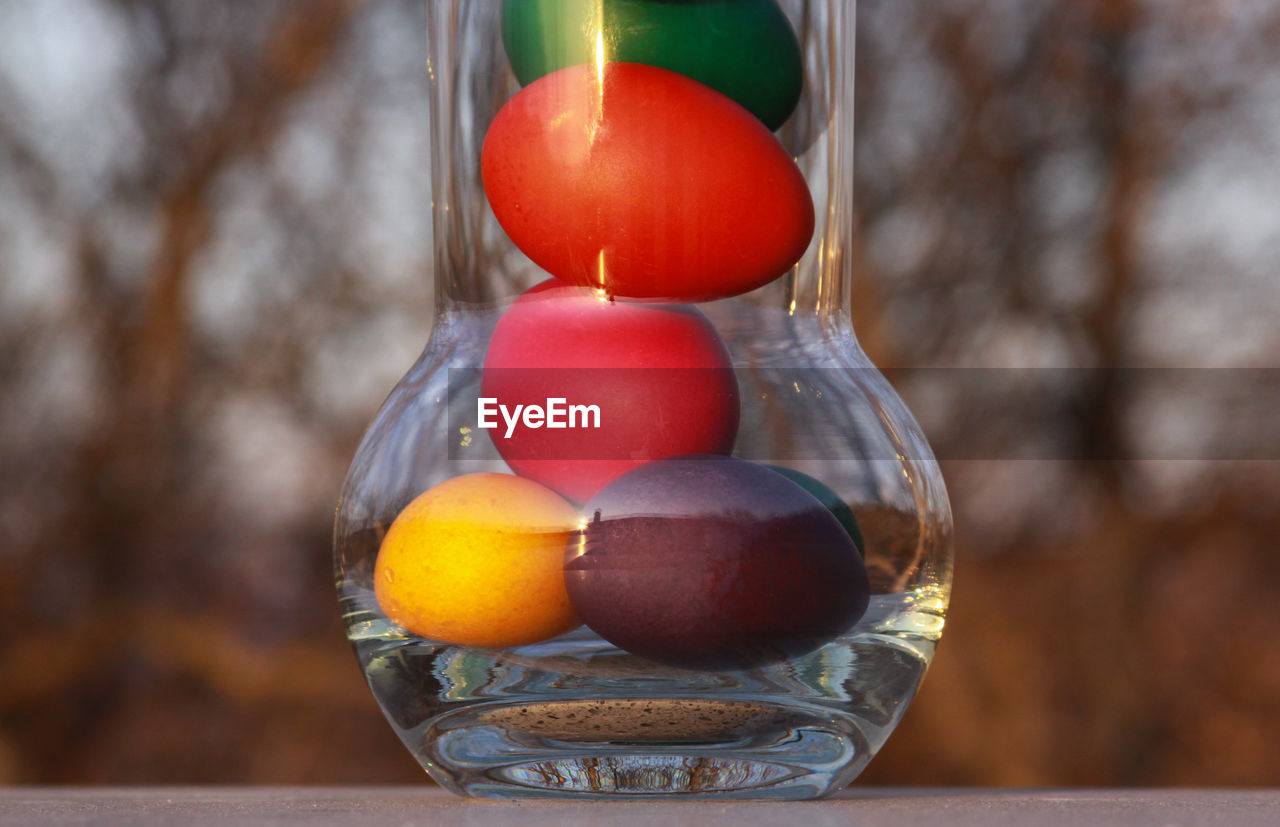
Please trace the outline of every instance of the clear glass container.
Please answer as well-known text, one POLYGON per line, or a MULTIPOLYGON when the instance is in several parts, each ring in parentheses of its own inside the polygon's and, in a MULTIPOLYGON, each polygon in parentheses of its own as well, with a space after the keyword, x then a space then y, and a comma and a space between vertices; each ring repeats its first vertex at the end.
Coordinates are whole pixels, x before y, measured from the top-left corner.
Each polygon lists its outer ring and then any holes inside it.
POLYGON ((436 317, 425 351, 391 393, 366 434, 344 482, 335 528, 335 573, 347 630, 374 695, 405 745, 435 780, 454 792, 479 797, 606 797, 668 795, 782 799, 821 797, 851 782, 884 744, 916 691, 942 631, 951 580, 951 515, 938 465, 911 414, 859 348, 852 329, 854 2, 832 0, 433 0, 429 5, 436 317))

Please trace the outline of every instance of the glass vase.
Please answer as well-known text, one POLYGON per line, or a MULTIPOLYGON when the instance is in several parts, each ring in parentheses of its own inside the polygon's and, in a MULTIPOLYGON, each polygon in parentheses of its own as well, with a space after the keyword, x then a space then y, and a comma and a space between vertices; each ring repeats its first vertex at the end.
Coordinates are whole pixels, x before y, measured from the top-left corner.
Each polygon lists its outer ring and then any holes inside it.
POLYGON ((847 0, 433 0, 429 5, 436 318, 426 348, 377 413, 350 466, 336 515, 335 572, 346 629, 374 695, 399 737, 435 781, 458 794, 495 798, 685 796, 780 799, 817 798, 850 783, 882 746, 913 698, 940 636, 951 583, 951 515, 940 471, 914 419, 860 349, 852 329, 854 3, 847 0))

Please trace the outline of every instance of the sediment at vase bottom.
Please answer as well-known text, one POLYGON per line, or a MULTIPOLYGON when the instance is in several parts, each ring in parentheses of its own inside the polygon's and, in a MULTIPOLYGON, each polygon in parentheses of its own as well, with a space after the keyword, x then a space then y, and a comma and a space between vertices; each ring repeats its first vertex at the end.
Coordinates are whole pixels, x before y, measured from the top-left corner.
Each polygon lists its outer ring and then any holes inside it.
POLYGON ((646 698, 599 698, 482 705, 440 717, 424 732, 415 751, 435 780, 459 794, 482 798, 646 797, 665 796, 717 798, 786 799, 817 798, 840 789, 861 771, 874 754, 856 724, 843 716, 752 699, 646 698))

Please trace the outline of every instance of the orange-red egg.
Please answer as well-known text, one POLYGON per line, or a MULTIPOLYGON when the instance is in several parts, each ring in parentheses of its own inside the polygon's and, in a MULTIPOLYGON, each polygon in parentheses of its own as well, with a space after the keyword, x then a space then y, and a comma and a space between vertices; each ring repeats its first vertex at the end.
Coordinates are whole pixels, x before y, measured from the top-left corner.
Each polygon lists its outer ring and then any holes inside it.
POLYGON ((495 215, 515 244, 538 265, 565 282, 599 288, 616 297, 702 301, 737 295, 765 285, 792 268, 810 244, 814 227, 813 202, 800 170, 769 130, 735 101, 692 79, 657 67, 630 63, 569 66, 528 85, 502 108, 489 129, 482 152, 483 185, 495 215))

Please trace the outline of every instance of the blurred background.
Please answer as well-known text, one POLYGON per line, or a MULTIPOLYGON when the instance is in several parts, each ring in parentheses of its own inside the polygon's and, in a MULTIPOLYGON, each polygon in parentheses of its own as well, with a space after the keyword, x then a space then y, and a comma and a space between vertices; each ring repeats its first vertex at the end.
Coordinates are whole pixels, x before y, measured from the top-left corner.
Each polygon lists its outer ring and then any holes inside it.
MULTIPOLYGON (((330 574, 330 524, 340 481, 366 422, 427 341, 432 307, 424 0, 34 0, 0 0, 0 783, 396 783, 423 777, 376 709, 342 633, 330 574)), ((942 458, 957 521, 957 580, 947 634, 917 702, 862 780, 882 784, 1085 785, 1273 785, 1280 781, 1280 444, 1276 438, 1280 339, 1280 5, 1265 0, 866 0, 860 4, 857 327, 867 351, 904 393, 942 458)))

